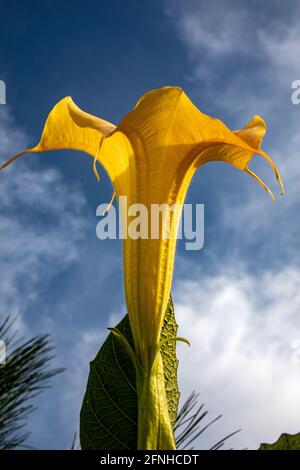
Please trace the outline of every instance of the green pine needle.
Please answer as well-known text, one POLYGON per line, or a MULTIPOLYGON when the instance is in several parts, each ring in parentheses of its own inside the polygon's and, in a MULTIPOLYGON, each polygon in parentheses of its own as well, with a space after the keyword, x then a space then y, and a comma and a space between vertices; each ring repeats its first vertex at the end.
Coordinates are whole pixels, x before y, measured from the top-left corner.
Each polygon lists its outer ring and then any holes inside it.
MULTIPOLYGON (((191 444, 211 426, 223 416, 221 414, 214 419, 205 424, 203 422, 209 412, 204 409, 204 403, 198 405, 199 398, 199 394, 193 391, 181 408, 178 414, 174 428, 175 440, 177 449, 192 450, 191 444)), ((219 450, 227 441, 231 437, 241 431, 239 430, 233 432, 226 436, 211 447, 210 450, 219 450)))
POLYGON ((26 422, 28 415, 36 409, 30 400, 40 393, 45 389, 49 387, 49 380, 55 375, 63 371, 63 369, 52 369, 48 367, 53 357, 52 353, 53 349, 49 339, 49 335, 39 335, 29 340, 25 341, 18 337, 18 332, 13 333, 13 327, 15 319, 9 314, 0 325, 0 339, 5 343, 7 354, 6 363, 0 365, 0 449, 14 449, 20 447, 26 447, 25 442, 30 433, 25 430, 26 422))

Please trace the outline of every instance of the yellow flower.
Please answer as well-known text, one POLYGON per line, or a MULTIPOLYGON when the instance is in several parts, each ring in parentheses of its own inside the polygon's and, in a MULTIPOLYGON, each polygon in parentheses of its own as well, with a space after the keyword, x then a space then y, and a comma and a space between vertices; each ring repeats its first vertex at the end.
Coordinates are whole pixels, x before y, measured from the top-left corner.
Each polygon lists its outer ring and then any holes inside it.
MULTIPOLYGON (((39 145, 22 153, 64 149, 80 150, 89 154, 102 164, 110 177, 117 196, 127 196, 128 206, 137 203, 145 205, 150 210, 152 204, 162 204, 182 206, 192 177, 199 167, 210 161, 224 161, 251 175, 274 197, 268 187, 249 169, 248 165, 254 154, 259 154, 270 163, 283 190, 281 179, 276 167, 271 159, 260 147, 266 128, 264 121, 257 115, 241 130, 231 131, 224 123, 199 111, 181 89, 176 87, 167 87, 146 93, 123 119, 117 127, 108 122, 85 113, 76 106, 70 97, 65 98, 56 105, 49 115, 39 145)), ((162 224, 158 238, 133 239, 129 236, 123 240, 124 264, 124 280, 127 306, 135 345, 135 353, 144 371, 149 374, 154 364, 160 370, 159 345, 161 328, 170 293, 176 244, 176 236, 180 212, 170 212, 169 237, 162 236, 168 228, 162 224)), ((170 435, 165 444, 148 443, 140 445, 175 447, 170 435)), ((123 211, 122 216, 125 226, 131 220, 129 215, 123 211)), ((7 162, 4 167, 23 154, 19 154, 7 162)))

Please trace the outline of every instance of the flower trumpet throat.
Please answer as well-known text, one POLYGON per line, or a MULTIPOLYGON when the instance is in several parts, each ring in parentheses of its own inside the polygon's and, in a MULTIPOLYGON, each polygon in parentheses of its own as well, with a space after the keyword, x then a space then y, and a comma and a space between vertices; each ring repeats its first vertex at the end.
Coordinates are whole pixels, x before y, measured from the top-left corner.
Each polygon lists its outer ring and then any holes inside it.
MULTIPOLYGON (((40 142, 37 146, 15 156, 1 167, 6 166, 24 153, 48 151, 58 149, 72 149, 86 152, 102 164, 110 177, 117 197, 126 196, 129 205, 142 204, 149 208, 153 204, 182 207, 191 180, 196 170, 208 162, 223 161, 252 176, 274 198, 273 194, 261 179, 248 168, 254 154, 262 155, 272 167, 283 192, 283 188, 279 172, 270 157, 260 148, 266 129, 263 119, 256 115, 242 130, 232 131, 221 121, 202 113, 190 100, 180 87, 165 87, 145 94, 117 126, 80 110, 69 97, 63 99, 53 109, 48 116, 40 142)), ((158 238, 136 239, 128 237, 123 240, 125 293, 137 359, 148 376, 159 359, 158 354, 161 328, 170 293, 180 212, 175 210, 168 221, 168 228, 162 223, 158 238), (162 237, 165 230, 169 230, 169 237, 162 237)), ((129 215, 120 207, 122 222, 127 226, 129 215)), ((97 175, 96 164, 93 168, 97 175)), ((162 413, 158 406, 157 413, 162 413)))

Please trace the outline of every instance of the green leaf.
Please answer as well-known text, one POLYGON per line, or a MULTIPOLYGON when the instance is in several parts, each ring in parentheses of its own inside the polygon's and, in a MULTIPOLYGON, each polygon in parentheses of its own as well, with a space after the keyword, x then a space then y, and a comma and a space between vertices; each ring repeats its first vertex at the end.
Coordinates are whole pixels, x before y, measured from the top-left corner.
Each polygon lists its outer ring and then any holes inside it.
MULTIPOLYGON (((114 335, 110 333, 95 358, 90 364, 90 370, 86 392, 84 397, 80 415, 80 433, 81 449, 86 450, 122 450, 126 449, 135 450, 137 446, 137 401, 135 368, 128 354, 114 335)), ((173 304, 171 298, 166 312, 161 335, 162 342, 161 351, 164 367, 165 383, 169 412, 172 425, 175 424, 178 409, 179 395, 177 380, 178 361, 176 357, 176 341, 166 341, 176 336, 178 326, 175 321, 173 304)), ((127 314, 116 327, 124 336, 132 348, 134 347, 128 316, 127 314)))
POLYGON ((271 444, 264 443, 260 445, 259 450, 300 450, 300 433, 294 434, 295 435, 283 433, 278 439, 275 443, 271 444))

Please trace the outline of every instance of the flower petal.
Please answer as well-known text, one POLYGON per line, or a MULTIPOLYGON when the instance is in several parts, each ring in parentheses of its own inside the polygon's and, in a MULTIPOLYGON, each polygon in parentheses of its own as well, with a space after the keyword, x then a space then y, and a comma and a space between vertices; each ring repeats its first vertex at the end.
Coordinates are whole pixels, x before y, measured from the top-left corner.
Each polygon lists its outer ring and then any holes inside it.
POLYGON ((197 161, 197 165, 198 167, 210 161, 224 161, 247 173, 255 179, 269 194, 273 200, 275 200, 275 196, 265 183, 251 170, 249 168, 249 164, 254 155, 256 154, 260 155, 268 161, 272 168, 281 188, 281 194, 284 195, 284 187, 278 170, 275 164, 268 154, 262 151, 260 147, 264 136, 266 132, 266 125, 263 119, 256 114, 253 119, 242 129, 233 131, 234 136, 237 136, 239 141, 234 142, 232 144, 226 141, 222 144, 214 145, 211 146, 200 154, 197 161))
POLYGON ((243 140, 254 149, 259 150, 264 136, 266 132, 266 126, 265 122, 259 115, 255 115, 251 121, 243 128, 239 130, 233 131, 237 136, 243 140))
MULTIPOLYGON (((210 161, 224 161, 249 174, 254 177, 253 173, 247 167, 254 154, 260 154, 270 163, 283 192, 283 185, 278 171, 274 163, 268 155, 259 148, 266 131, 265 121, 257 114, 242 130, 232 131, 220 120, 207 115, 199 110, 179 87, 165 87, 147 93, 139 100, 133 110, 125 116, 118 127, 130 139, 135 149, 139 148, 146 155, 151 155, 151 160, 146 157, 149 174, 159 169, 160 174, 171 179, 182 163, 182 168, 186 168, 189 164, 196 168, 210 161)), ((160 199, 161 186, 153 179, 154 190, 150 193, 160 199)), ((271 192, 259 178, 255 178, 271 194, 271 192)), ((143 164, 143 159, 139 157, 139 167, 143 164)))
POLYGON ((114 131, 115 126, 108 122, 85 112, 76 106, 71 97, 66 97, 56 104, 50 113, 46 121, 40 142, 35 147, 26 150, 16 155, 2 165, 0 169, 5 167, 24 154, 34 152, 38 152, 63 149, 70 149, 83 151, 90 154, 96 158, 102 140, 114 131))

